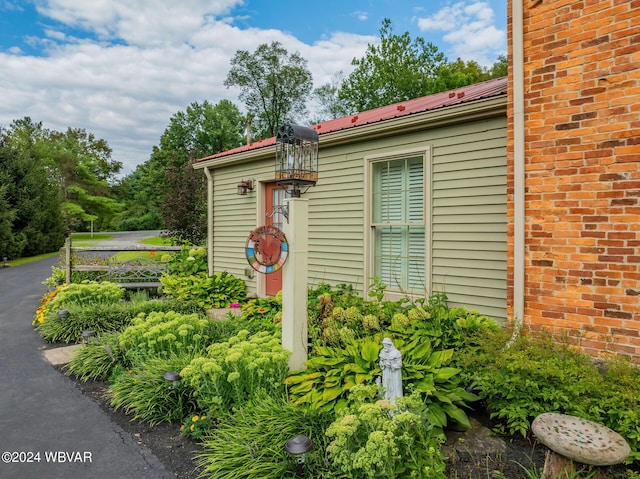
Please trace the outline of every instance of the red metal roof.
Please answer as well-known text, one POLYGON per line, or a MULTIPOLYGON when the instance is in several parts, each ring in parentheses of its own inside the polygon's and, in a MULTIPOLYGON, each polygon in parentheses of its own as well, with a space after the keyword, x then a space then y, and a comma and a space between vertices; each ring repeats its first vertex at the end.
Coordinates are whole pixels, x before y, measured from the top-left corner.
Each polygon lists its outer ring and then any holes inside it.
MULTIPOLYGON (((311 126, 320 136, 328 133, 357 127, 414 114, 425 112, 477 100, 507 94, 507 76, 451 90, 394 104, 332 120, 327 121, 311 126)), ((202 161, 220 158, 243 152, 274 145, 276 138, 271 138, 261 140, 197 160, 202 161)))

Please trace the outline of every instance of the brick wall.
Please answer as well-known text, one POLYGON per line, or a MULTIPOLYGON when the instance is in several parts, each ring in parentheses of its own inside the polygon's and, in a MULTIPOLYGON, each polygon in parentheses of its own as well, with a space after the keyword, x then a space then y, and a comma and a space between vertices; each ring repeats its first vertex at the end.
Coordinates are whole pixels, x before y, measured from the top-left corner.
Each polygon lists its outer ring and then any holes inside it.
MULTIPOLYGON (((524 0, 525 178, 525 327, 535 330, 545 329, 569 337, 587 352, 596 355, 612 352, 625 353, 640 363, 640 0, 524 0)), ((509 217, 513 219, 513 135, 512 108, 509 112, 509 217)), ((513 316, 513 263, 510 258, 509 309, 513 316)), ((509 234, 509 252, 513 253, 513 235, 509 234)), ((509 17, 509 37, 513 33, 509 17)))

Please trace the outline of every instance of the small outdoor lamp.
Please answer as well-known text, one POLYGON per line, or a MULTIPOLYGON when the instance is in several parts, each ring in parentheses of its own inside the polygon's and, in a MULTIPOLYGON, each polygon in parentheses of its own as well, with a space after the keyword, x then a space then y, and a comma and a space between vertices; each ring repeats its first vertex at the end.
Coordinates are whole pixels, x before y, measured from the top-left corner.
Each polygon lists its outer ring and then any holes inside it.
POLYGON ((166 372, 163 376, 164 380, 171 382, 169 389, 172 390, 177 388, 182 378, 181 377, 179 373, 174 371, 169 371, 171 372, 166 372))
POLYGON ((300 197, 300 186, 314 186, 318 178, 318 133, 311 128, 297 125, 284 124, 277 132, 276 141, 275 179, 277 184, 287 187, 291 186, 290 196, 296 198, 300 197))
POLYGON ((8 261, 8 257, 6 256, 4 256, 3 259, 3 267, 9 267, 8 261))
POLYGON ((84 330, 86 331, 82 331, 82 340, 84 344, 88 344, 95 335, 95 332, 90 330, 84 330))
POLYGON ((253 181, 251 180, 245 180, 243 179, 237 186, 237 194, 242 196, 246 196, 247 195, 249 191, 253 191, 253 181))
POLYGON ((65 309, 58 310, 58 312, 57 313, 59 317, 61 322, 64 322, 67 318, 69 315, 69 311, 65 309))
POLYGON ((314 446, 311 440, 307 436, 299 435, 289 439, 285 445, 284 449, 290 456, 296 465, 297 474, 301 476, 303 475, 303 468, 306 458, 306 454, 312 450, 314 446))

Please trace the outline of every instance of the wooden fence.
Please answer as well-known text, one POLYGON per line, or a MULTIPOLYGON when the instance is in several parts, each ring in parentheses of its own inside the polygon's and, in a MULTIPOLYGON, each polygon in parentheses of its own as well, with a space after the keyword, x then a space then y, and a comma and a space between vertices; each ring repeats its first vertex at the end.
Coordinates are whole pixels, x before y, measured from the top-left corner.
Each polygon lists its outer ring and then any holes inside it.
POLYGON ((72 282, 72 271, 104 272, 104 279, 109 279, 131 288, 152 287, 160 284, 155 280, 166 268, 166 262, 151 260, 118 261, 109 259, 114 253, 137 251, 172 252, 181 251, 181 246, 169 246, 136 244, 128 246, 98 246, 78 247, 72 246, 72 239, 68 237, 64 245, 65 269, 65 277, 67 285, 72 282), (88 256, 92 253, 108 261, 103 264, 81 264, 76 260, 82 256, 88 256))

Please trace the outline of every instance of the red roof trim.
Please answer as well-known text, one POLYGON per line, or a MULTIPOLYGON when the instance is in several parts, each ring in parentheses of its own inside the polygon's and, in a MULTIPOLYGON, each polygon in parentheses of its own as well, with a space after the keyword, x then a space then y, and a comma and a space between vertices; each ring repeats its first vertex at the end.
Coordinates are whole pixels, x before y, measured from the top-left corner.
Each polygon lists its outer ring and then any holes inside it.
MULTIPOLYGON (((370 124, 414 114, 452 106, 486 98, 507 94, 507 76, 464 87, 390 105, 332 120, 327 121, 311 126, 320 135, 370 124)), ((215 159, 270 146, 275 144, 275 137, 261 140, 200 159, 198 162, 215 159)))

